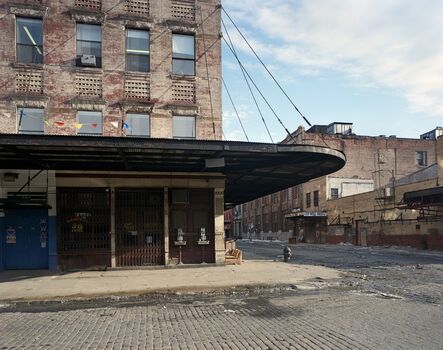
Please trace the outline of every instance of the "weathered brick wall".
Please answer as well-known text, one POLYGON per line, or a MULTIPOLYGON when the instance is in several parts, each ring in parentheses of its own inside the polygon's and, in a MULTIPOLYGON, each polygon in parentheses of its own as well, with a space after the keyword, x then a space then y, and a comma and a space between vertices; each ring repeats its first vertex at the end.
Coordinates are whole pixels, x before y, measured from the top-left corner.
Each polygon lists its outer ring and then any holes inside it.
POLYGON ((76 134, 76 109, 103 111, 104 121, 104 136, 120 136, 122 120, 126 111, 148 112, 152 102, 151 123, 151 137, 172 137, 172 112, 197 116, 197 139, 214 139, 204 52, 206 45, 212 96, 216 139, 222 138, 221 110, 221 73, 220 12, 218 0, 197 0, 191 18, 181 19, 173 16, 173 3, 180 5, 181 1, 159 0, 150 0, 149 15, 127 12, 128 6, 136 2, 131 1, 111 0, 102 1, 101 9, 97 12, 84 8, 85 13, 80 15, 75 0, 48 1, 0 0, 0 133, 17 133, 17 106, 45 107, 47 119, 45 134, 76 134), (15 64, 15 14, 25 16, 42 16, 44 20, 44 66, 15 64), (76 44, 75 26, 77 20, 83 22, 102 23, 102 47, 103 69, 75 67, 76 44), (151 73, 125 73, 125 28, 141 28, 150 30, 151 73), (186 79, 172 76, 172 32, 196 34, 196 76, 186 79), (32 96, 26 91, 16 91, 16 74, 20 71, 41 72, 43 79, 42 93, 32 96), (183 81, 195 85, 195 103, 174 102, 172 91, 173 83, 183 81), (128 100, 125 88, 135 82, 147 83, 151 96, 136 100, 128 100), (76 86, 78 79, 94 82, 100 86, 94 93, 79 97, 79 92, 76 86), (54 121, 64 121, 64 127, 54 125, 54 121), (119 122, 119 127, 115 128, 111 122, 119 122), (202 19, 206 19, 203 25, 199 25, 202 19))

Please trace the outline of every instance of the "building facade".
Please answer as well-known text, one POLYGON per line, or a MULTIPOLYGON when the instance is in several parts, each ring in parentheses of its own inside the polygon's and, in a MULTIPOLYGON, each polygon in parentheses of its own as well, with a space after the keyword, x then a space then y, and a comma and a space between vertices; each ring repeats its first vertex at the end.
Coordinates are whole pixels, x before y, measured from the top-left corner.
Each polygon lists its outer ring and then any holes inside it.
MULTIPOLYGON (((74 0, 44 1, 30 0, 9 1, 1 0, 0 8, 0 134, 88 136, 212 140, 221 140, 221 80, 220 3, 215 0, 74 0)), ((222 263, 224 259, 223 222, 223 207, 224 178, 218 174, 184 172, 180 175, 161 172, 130 172, 132 166, 127 165, 127 173, 108 171, 75 171, 33 170, 7 169, 7 164, 2 164, 0 188, 2 201, 0 216, 2 226, 1 267, 9 269, 35 268, 66 269, 100 266, 116 267, 121 266, 167 265, 173 263, 222 263)))
POLYGON ((254 190, 264 195, 340 169, 345 163, 345 156, 336 150, 301 145, 289 146, 222 141, 221 84, 221 7, 218 0, 0 0, 0 269, 35 269, 68 270, 73 269, 209 263, 221 264, 225 263, 224 226, 224 202, 237 204, 250 199, 254 190))
POLYGON ((236 225, 234 221, 237 236, 253 235, 257 238, 264 239, 277 239, 286 240, 288 236, 299 241, 314 243, 326 243, 327 239, 328 225, 339 220, 347 220, 338 215, 328 211, 328 203, 332 200, 377 190, 381 197, 386 188, 392 188, 398 180, 412 173, 425 169, 429 166, 436 163, 436 140, 426 138, 408 139, 382 135, 377 137, 355 135, 353 131, 353 125, 349 123, 333 123, 329 125, 316 125, 306 131, 301 127, 293 133, 292 138, 288 138, 282 143, 300 143, 312 145, 321 145, 343 151, 347 158, 347 164, 338 172, 312 180, 303 184, 242 205, 242 213, 241 224, 236 225))

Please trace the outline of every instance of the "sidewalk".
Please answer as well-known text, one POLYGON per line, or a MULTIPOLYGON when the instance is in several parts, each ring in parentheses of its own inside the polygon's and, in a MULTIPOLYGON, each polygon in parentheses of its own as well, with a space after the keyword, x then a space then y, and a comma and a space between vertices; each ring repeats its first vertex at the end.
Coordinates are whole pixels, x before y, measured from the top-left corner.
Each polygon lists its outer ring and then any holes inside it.
POLYGON ((47 272, 39 271, 12 271, 0 272, 0 301, 41 301, 92 298, 97 297, 125 295, 140 295, 152 293, 195 292, 208 292, 239 287, 272 287, 280 285, 299 285, 314 279, 331 280, 339 277, 339 271, 321 266, 298 265, 283 263, 283 262, 248 260, 240 266, 214 266, 171 269, 141 270, 114 270, 103 272, 90 271, 51 275, 47 272))

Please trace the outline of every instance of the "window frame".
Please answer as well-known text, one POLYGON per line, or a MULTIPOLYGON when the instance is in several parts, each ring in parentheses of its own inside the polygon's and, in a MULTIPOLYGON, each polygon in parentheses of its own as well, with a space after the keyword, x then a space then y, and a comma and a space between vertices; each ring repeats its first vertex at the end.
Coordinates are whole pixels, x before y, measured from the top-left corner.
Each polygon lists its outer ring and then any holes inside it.
POLYGON ((311 192, 307 192, 305 196, 306 208, 311 208, 311 192))
POLYGON ((171 50, 172 54, 171 53, 172 61, 172 74, 178 76, 196 76, 196 37, 195 33, 189 34, 191 33, 187 33, 173 32, 172 35, 172 46, 171 50), (192 59, 186 58, 178 58, 174 57, 174 36, 181 36, 192 37, 193 39, 193 57, 192 59), (192 61, 193 63, 193 74, 184 74, 176 73, 174 69, 174 60, 185 61, 189 62, 192 61))
POLYGON ((339 189, 340 188, 332 187, 330 189, 330 199, 334 200, 339 198, 339 189), (333 189, 335 193, 336 190, 336 194, 334 193, 333 195, 333 189))
POLYGON ((317 190, 313 192, 313 207, 318 207, 319 205, 319 191, 317 190))
POLYGON ((415 151, 415 161, 416 165, 422 167, 426 167, 428 166, 428 162, 427 151, 415 151), (420 157, 419 159, 419 155, 421 155, 420 157))
POLYGON ((125 70, 129 72, 146 73, 150 73, 151 71, 151 34, 149 30, 143 29, 134 28, 126 27, 125 32, 125 70), (148 41, 147 54, 137 53, 128 53, 128 35, 129 31, 133 31, 146 32, 148 35, 148 41), (136 56, 147 57, 148 66, 148 70, 147 71, 141 70, 132 70, 128 68, 128 56, 136 56))
POLYGON ((16 16, 15 17, 15 59, 17 63, 30 64, 43 65, 44 63, 44 23, 43 18, 39 17, 23 16, 18 15, 16 16), (18 37, 19 33, 18 27, 19 21, 20 19, 31 20, 36 20, 40 21, 41 25, 41 35, 42 43, 41 45, 33 44, 23 44, 19 43, 18 37), (20 60, 19 59, 19 46, 36 47, 37 47, 41 49, 41 62, 27 62, 20 60))
POLYGON ((173 115, 172 122, 172 133, 173 139, 190 139, 188 140, 196 139, 197 137, 197 120, 196 116, 188 115, 173 115), (194 121, 194 126, 193 130, 194 136, 192 137, 180 136, 176 136, 174 130, 174 119, 177 118, 192 118, 194 121))
MULTIPOLYGON (((131 134, 127 134, 125 135, 129 137, 150 138, 151 136, 151 117, 149 113, 143 113, 131 112, 127 112, 125 116, 125 123, 129 126, 127 122, 130 114, 131 118, 134 116, 141 117, 146 117, 146 118, 148 121, 148 133, 147 135, 139 134, 132 134, 132 131, 131 132, 131 134)), ((128 130, 132 130, 133 130, 132 125, 132 119, 131 122, 131 128, 128 130)))
POLYGON ((85 124, 80 122, 80 113, 85 113, 83 112, 92 113, 100 113, 101 117, 101 122, 97 124, 101 126, 100 131, 100 133, 90 133, 80 132, 81 128, 77 129, 77 135, 80 136, 103 136, 104 126, 104 120, 103 113, 102 111, 86 110, 77 110, 76 117, 76 119, 77 123, 81 124, 85 124))
POLYGON ((102 24, 98 23, 94 23, 76 22, 75 32, 76 38, 76 67, 91 68, 97 68, 101 69, 103 66, 103 28, 102 24), (82 42, 87 42, 100 43, 100 60, 97 60, 97 55, 96 58, 96 65, 95 67, 83 66, 81 63, 81 56, 84 54, 80 55, 79 54, 79 44, 78 46, 79 41, 82 42), (100 29, 100 41, 84 40, 80 40, 78 37, 78 25, 85 25, 99 27, 100 29))
POLYGON ((17 134, 25 134, 30 135, 28 134, 43 135, 45 132, 45 118, 46 112, 44 108, 32 107, 17 107, 17 134), (43 112, 42 115, 42 127, 43 127, 41 131, 25 130, 21 130, 21 126, 23 121, 21 113, 21 110, 26 110, 24 109, 31 110, 40 110, 43 112))

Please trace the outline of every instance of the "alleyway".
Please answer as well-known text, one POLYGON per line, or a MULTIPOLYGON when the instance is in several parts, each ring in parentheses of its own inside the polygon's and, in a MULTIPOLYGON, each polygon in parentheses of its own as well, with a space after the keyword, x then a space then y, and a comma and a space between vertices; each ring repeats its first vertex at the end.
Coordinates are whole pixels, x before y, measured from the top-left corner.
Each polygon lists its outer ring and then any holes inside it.
MULTIPOLYGON (((225 294, 185 294, 172 297, 160 296, 104 299, 97 302, 78 302, 7 305, 0 308, 0 348, 9 349, 18 347, 28 349, 44 348, 57 349, 127 349, 131 348, 166 349, 440 349, 443 342, 441 327, 443 320, 443 254, 436 252, 420 252, 408 249, 362 248, 347 246, 323 246, 301 245, 294 248, 295 263, 325 265, 340 269, 342 276, 338 279, 325 281, 318 277, 309 288, 261 289, 225 294)), ((282 246, 278 243, 239 242, 247 259, 280 259, 282 246)))

